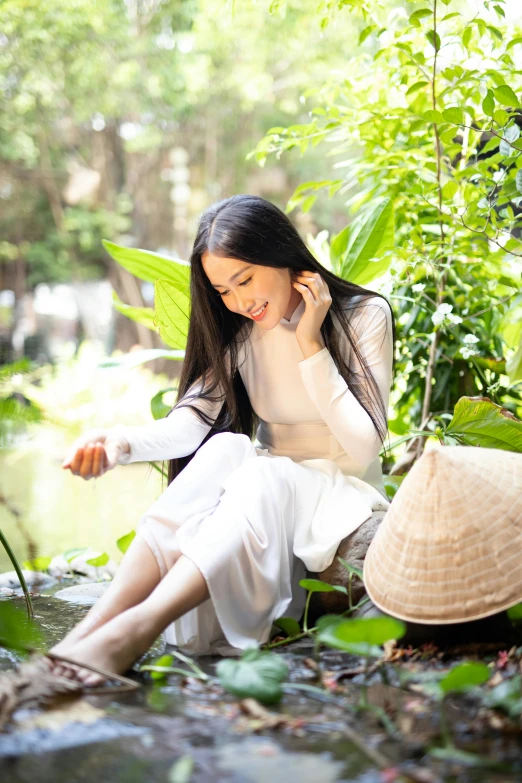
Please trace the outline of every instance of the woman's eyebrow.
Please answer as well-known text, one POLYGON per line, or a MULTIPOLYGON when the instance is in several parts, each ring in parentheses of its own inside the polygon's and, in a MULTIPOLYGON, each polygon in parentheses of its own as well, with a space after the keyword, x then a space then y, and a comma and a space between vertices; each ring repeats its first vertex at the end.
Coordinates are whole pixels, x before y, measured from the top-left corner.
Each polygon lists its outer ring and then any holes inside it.
MULTIPOLYGON (((230 278, 229 283, 233 281, 242 274, 249 269, 252 268, 252 265, 248 265, 244 267, 242 267, 244 268, 237 272, 230 278)), ((215 288, 220 287, 225 287, 224 285, 220 284, 213 284, 211 285, 215 288)))

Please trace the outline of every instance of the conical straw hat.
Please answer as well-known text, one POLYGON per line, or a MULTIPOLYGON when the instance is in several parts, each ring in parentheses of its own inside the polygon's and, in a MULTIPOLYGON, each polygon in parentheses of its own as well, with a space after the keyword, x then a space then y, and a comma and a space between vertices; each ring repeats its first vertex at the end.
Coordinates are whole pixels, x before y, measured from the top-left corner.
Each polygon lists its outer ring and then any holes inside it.
POLYGON ((522 601, 522 454, 493 449, 448 446, 425 452, 401 485, 367 553, 364 565, 364 582, 370 598, 382 611, 407 621, 426 624, 446 624, 474 620, 500 612, 522 601))

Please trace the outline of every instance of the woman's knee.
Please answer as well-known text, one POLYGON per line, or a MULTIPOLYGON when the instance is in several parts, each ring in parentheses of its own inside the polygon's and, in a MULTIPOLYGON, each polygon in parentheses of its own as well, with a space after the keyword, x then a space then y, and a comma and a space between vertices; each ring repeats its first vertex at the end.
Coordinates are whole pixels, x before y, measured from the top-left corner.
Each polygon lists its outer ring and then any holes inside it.
POLYGON ((247 435, 228 432, 214 434, 199 450, 198 454, 205 455, 206 458, 214 460, 225 460, 230 461, 235 465, 240 465, 243 461, 256 454, 255 449, 250 439, 247 435))

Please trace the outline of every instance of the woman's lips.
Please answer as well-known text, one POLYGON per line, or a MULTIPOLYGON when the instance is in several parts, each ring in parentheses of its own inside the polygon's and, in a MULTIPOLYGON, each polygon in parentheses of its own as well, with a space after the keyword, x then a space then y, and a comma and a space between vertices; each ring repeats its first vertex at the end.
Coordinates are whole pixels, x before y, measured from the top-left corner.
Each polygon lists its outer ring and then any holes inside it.
POLYGON ((258 315, 254 315, 254 313, 253 312, 251 316, 253 320, 258 321, 262 320, 264 318, 267 311, 268 303, 264 304, 262 312, 258 315))

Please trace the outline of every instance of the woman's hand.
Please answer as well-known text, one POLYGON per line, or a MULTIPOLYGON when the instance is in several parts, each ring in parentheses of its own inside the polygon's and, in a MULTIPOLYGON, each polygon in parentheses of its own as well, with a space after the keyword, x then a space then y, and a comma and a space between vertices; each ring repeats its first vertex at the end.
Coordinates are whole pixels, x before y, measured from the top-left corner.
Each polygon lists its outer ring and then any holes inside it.
POLYGON ((296 338, 305 359, 319 352, 323 347, 320 330, 332 301, 328 286, 319 273, 304 271, 300 274, 292 273, 292 284, 302 295, 306 305, 305 311, 300 320, 296 330, 296 338))
POLYGON ((74 475, 78 475, 87 480, 94 477, 99 477, 109 470, 115 467, 121 454, 129 452, 129 445, 126 439, 114 430, 92 430, 81 436, 75 441, 68 455, 62 464, 62 468, 71 470, 74 475))

